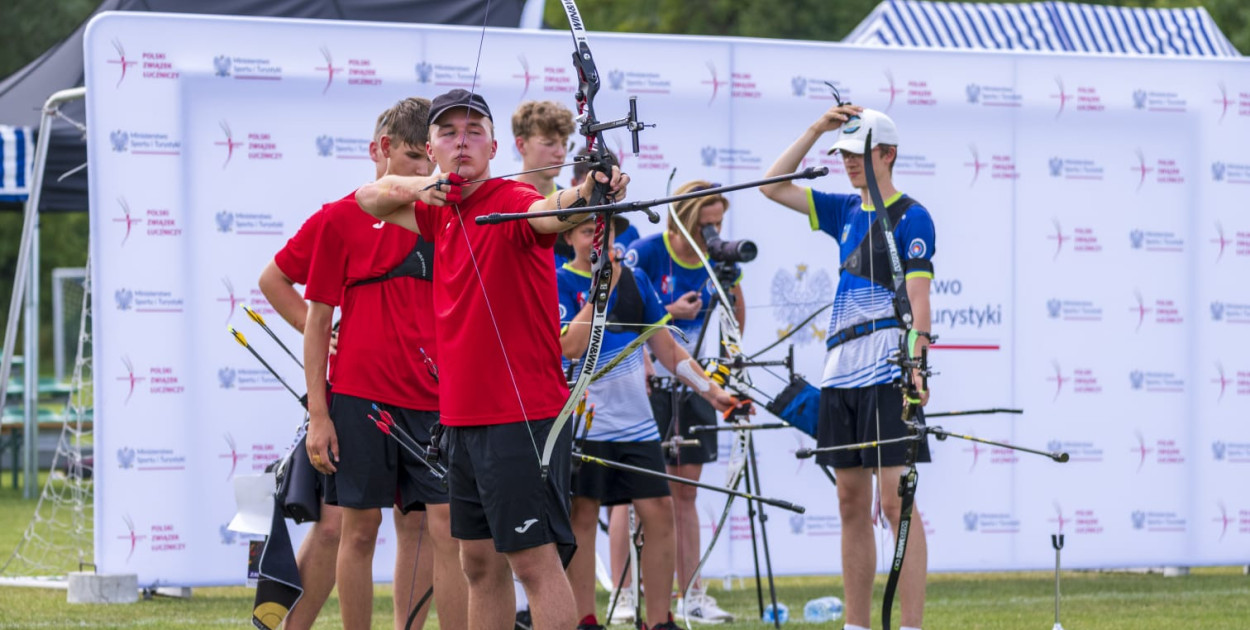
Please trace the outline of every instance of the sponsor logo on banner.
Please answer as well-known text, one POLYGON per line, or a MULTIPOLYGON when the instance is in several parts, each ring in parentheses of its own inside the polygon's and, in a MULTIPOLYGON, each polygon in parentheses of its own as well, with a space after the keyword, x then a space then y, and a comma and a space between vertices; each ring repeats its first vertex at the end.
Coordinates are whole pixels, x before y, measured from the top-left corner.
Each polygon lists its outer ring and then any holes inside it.
POLYGON ((1223 541, 1228 534, 1241 535, 1250 534, 1250 507, 1228 507, 1223 500, 1216 503, 1215 515, 1212 519, 1218 532, 1218 540, 1223 541))
POLYGON ((764 163, 762 158, 750 149, 742 148, 719 147, 708 144, 700 149, 701 162, 705 167, 726 170, 760 170, 764 168, 764 163))
POLYGON ((667 156, 659 143, 652 143, 640 142, 638 155, 634 156, 632 150, 628 152, 624 150, 625 146, 616 134, 609 134, 616 147, 616 155, 621 156, 620 163, 623 169, 626 162, 624 155, 636 160, 635 170, 654 170, 667 171, 672 168, 672 164, 667 160, 667 156))
POLYGON ((1128 309, 1135 320, 1134 331, 1138 333, 1147 321, 1160 325, 1179 325, 1184 323, 1184 317, 1181 308, 1175 300, 1166 298, 1146 299, 1139 290, 1134 290, 1134 304, 1128 309))
POLYGON ((1152 160, 1148 159, 1144 152, 1139 147, 1135 152, 1136 157, 1135 164, 1129 170, 1136 175, 1137 182, 1135 190, 1140 191, 1152 173, 1154 173, 1153 181, 1158 184, 1185 184, 1185 178, 1179 165, 1175 159, 1159 158, 1152 160))
POLYGON ((1233 90, 1231 94, 1230 91, 1222 80, 1217 86, 1220 97, 1212 102, 1220 106, 1220 116, 1219 121, 1222 123, 1231 108, 1237 116, 1250 116, 1250 91, 1243 91, 1233 90))
POLYGON ((705 64, 710 76, 708 80, 701 81, 701 84, 710 86, 710 95, 708 103, 709 107, 715 101, 719 94, 721 87, 730 85, 731 81, 720 78, 716 65, 712 61, 708 60, 705 64))
POLYGON ((1052 319, 1075 322, 1102 322, 1104 315, 1103 307, 1091 300, 1086 300, 1051 298, 1046 303, 1047 316, 1052 319))
MULTIPOLYGON (((969 446, 963 448, 964 452, 971 454, 969 472, 973 471, 979 463, 983 462, 992 466, 1011 465, 1019 461, 1015 451, 1005 447, 981 444, 976 442, 971 442, 969 446)), ((1010 441, 1004 438, 999 438, 994 440, 1008 445, 1010 441)))
POLYGON ((930 293, 935 299, 935 305, 932 309, 932 322, 935 330, 939 327, 946 327, 950 331, 943 331, 941 337, 945 340, 930 347, 935 350, 999 350, 1002 345, 996 337, 983 338, 952 339, 952 335, 975 333, 999 334, 1004 320, 1002 304, 989 302, 981 303, 968 303, 956 298, 962 294, 965 285, 960 278, 935 278, 930 284, 930 293))
POLYGON ((355 138, 339 137, 328 135, 320 135, 315 138, 314 143, 315 152, 318 157, 357 160, 370 160, 369 147, 371 140, 367 138, 355 138))
POLYGON ((609 88, 615 91, 625 90, 630 94, 671 94, 673 89, 673 81, 660 72, 613 69, 609 73, 609 88))
POLYGON ((114 216, 111 222, 123 224, 124 228, 123 238, 120 245, 124 246, 134 230, 135 226, 146 225, 145 229, 136 232, 154 237, 178 237, 182 235, 182 229, 169 208, 145 208, 142 214, 147 218, 138 218, 131 208, 129 203, 125 197, 119 196, 117 200, 119 208, 119 214, 114 216))
POLYGON ((127 550, 127 554, 125 563, 128 564, 140 543, 148 539, 148 535, 144 534, 139 534, 135 524, 131 516, 128 513, 121 518, 126 526, 127 532, 117 536, 127 550))
POLYGON ((1020 530, 1020 519, 1011 513, 1001 513, 968 511, 962 517, 964 531, 987 535, 998 534, 1017 534, 1020 530))
POLYGON ((222 54, 213 58, 214 75, 221 78, 228 78, 232 77, 237 80, 282 81, 283 68, 268 58, 258 58, 234 56, 222 54))
POLYGON ((225 148, 225 155, 222 167, 224 170, 233 158, 235 149, 244 145, 246 143, 234 140, 234 135, 227 121, 223 120, 219 122, 219 126, 224 135, 224 140, 215 141, 214 144, 225 148))
POLYGON ((1094 442, 1078 440, 1073 441, 1056 439, 1051 439, 1047 445, 1047 450, 1051 452, 1067 452, 1070 457, 1069 461, 1076 463, 1100 463, 1104 461, 1105 456, 1103 448, 1094 442))
POLYGON ((112 219, 113 223, 120 223, 124 224, 125 229, 121 244, 123 247, 130 236, 133 226, 143 223, 144 220, 133 216, 128 203, 124 197, 118 197, 117 201, 120 207, 121 215, 112 219))
POLYGON ((281 236, 284 232, 284 221, 273 214, 265 212, 251 212, 222 210, 212 216, 217 231, 224 234, 233 233, 242 236, 281 236))
MULTIPOLYGON (((834 281, 825 269, 817 269, 813 274, 806 263, 798 263, 793 271, 779 268, 773 276, 770 293, 774 316, 777 321, 784 324, 783 328, 777 329, 777 339, 793 333, 796 326, 810 315, 812 311, 831 301, 834 290, 834 281)), ((819 321, 813 320, 807 324, 804 331, 794 333, 790 339, 799 346, 804 346, 814 341, 824 341, 826 330, 819 321)))
POLYGON ((1136 472, 1140 473, 1145 464, 1149 461, 1161 465, 1176 465, 1185 463, 1185 458, 1176 440, 1163 438, 1149 440, 1139 431, 1135 431, 1135 444, 1128 451, 1136 456, 1137 463, 1136 472))
POLYGON ((218 370, 218 383, 221 389, 235 389, 240 392, 253 391, 281 391, 285 389, 277 377, 266 369, 248 367, 226 366, 218 370))
POLYGON ((895 172, 900 175, 921 176, 932 176, 936 175, 936 162, 925 155, 921 154, 900 154, 896 157, 895 172))
POLYGON ((1153 511, 1137 509, 1132 511, 1129 516, 1133 529, 1150 533, 1184 533, 1187 529, 1187 520, 1176 511, 1153 511))
POLYGON ((1217 387, 1217 402, 1222 401, 1226 393, 1232 388, 1233 393, 1239 396, 1250 396, 1250 370, 1236 369, 1229 376, 1221 362, 1215 362, 1215 369, 1216 375, 1210 382, 1217 387))
POLYGON ((1134 229, 1129 232, 1129 240, 1131 248, 1135 250, 1156 253, 1184 253, 1184 238, 1175 231, 1152 230, 1134 229))
MULTIPOLYGON (((748 72, 732 72, 730 77, 731 97, 735 99, 758 99, 762 98, 763 94, 760 87, 752 73, 748 72)), ((715 71, 712 67, 713 81, 715 81, 715 71)))
POLYGON ((1211 176, 1213 181, 1218 183, 1237 184, 1250 184, 1250 163, 1237 163, 1221 161, 1216 161, 1211 163, 1211 176))
POLYGON ((886 81, 886 86, 877 90, 887 94, 888 100, 886 107, 881 111, 888 112, 893 106, 897 95, 902 94, 905 90, 896 87, 895 80, 892 71, 888 69, 882 73, 886 81))
POLYGON ((541 78, 539 75, 531 74, 528 59, 524 54, 516 56, 521 68, 521 74, 513 74, 512 78, 523 80, 523 88, 520 99, 524 99, 527 94, 533 79, 541 78))
POLYGON ((419 84, 432 84, 437 87, 453 88, 457 87, 468 89, 474 87, 476 79, 480 79, 480 75, 475 75, 472 65, 455 65, 436 62, 432 63, 426 60, 421 60, 415 66, 415 71, 419 84))
POLYGON ((1056 118, 1060 117, 1068 108, 1069 103, 1073 104, 1071 109, 1077 112, 1105 112, 1106 106, 1102 100, 1097 87, 1084 85, 1078 85, 1073 92, 1066 88, 1062 77, 1056 77, 1055 81, 1057 88, 1057 92, 1050 95, 1051 99, 1056 99, 1058 103, 1056 118))
POLYGON ((333 83, 335 74, 341 72, 344 68, 340 66, 335 66, 333 60, 333 56, 329 49, 323 45, 319 49, 324 61, 324 65, 313 68, 319 72, 325 72, 327 77, 327 81, 321 93, 325 94, 333 83))
POLYGON ((181 537, 174 524, 155 524, 151 526, 149 530, 151 541, 151 545, 150 550, 157 553, 179 551, 185 550, 186 544, 181 537))
POLYGON ((1100 394, 1102 390, 1100 379, 1091 368, 1077 368, 1067 372, 1061 366, 1057 360, 1052 362, 1052 368, 1045 380, 1054 386, 1052 401, 1057 400, 1065 391, 1075 394, 1100 394))
POLYGON ((142 79, 155 80, 171 80, 178 79, 180 74, 174 66, 172 61, 165 52, 151 51, 141 51, 137 57, 128 57, 124 45, 120 39, 114 38, 111 43, 116 56, 107 59, 107 64, 119 66, 119 74, 115 87, 119 87, 128 76, 135 76, 136 72, 129 72, 135 66, 139 66, 137 75, 142 79))
POLYGON ((1051 177, 1062 178, 1068 180, 1085 180, 1100 181, 1104 179, 1105 173, 1105 168, 1094 160, 1085 158, 1072 158, 1055 156, 1048 160, 1048 172, 1051 177))
POLYGON ((852 88, 848 86, 842 81, 830 78, 797 75, 792 77, 790 83, 792 96, 814 100, 829 101, 834 101, 835 97, 827 84, 832 84, 836 89, 845 103, 853 101, 854 92, 852 88))
POLYGON ((116 380, 121 381, 126 387, 126 397, 123 404, 127 404, 130 400, 143 381, 147 381, 147 377, 139 376, 135 369, 132 361, 128 355, 122 355, 121 360, 127 375, 116 377, 116 380))
POLYGON ((1012 107, 1017 108, 1023 106, 1023 96, 1017 92, 1015 88, 1010 86, 1001 86, 970 83, 965 86, 965 92, 966 102, 971 105, 977 105, 985 107, 1012 107))
MULTIPOLYGON (((840 517, 832 514, 809 513, 805 514, 795 514, 790 517, 790 527, 793 534, 811 537, 821 537, 840 536, 842 532, 840 517)), ((714 518, 715 515, 708 515, 714 518)))
POLYGON ((980 161, 979 152, 975 144, 970 144, 969 149, 971 156, 971 162, 965 162, 964 166, 972 169, 972 177, 969 186, 974 186, 979 177, 981 170, 989 165, 989 163, 980 161))
POLYGON ((123 287, 114 291, 114 298, 118 310, 123 312, 148 313, 180 313, 184 311, 185 303, 183 297, 170 290, 144 289, 134 289, 123 287))
POLYGON ((1056 248, 1051 260, 1056 260, 1064 250, 1064 245, 1070 243, 1072 252, 1083 254, 1100 253, 1103 249, 1100 240, 1092 227, 1075 227, 1071 233, 1065 233, 1060 222, 1057 218, 1052 218, 1053 232, 1047 235, 1047 239, 1055 242, 1056 248))
POLYGON ((159 156, 176 156, 181 155, 182 142, 176 138, 166 133, 127 129, 116 129, 109 133, 110 148, 116 153, 128 153, 132 155, 159 156))
POLYGON ((134 448, 128 445, 120 448, 116 452, 119 468, 125 470, 133 470, 137 472, 159 472, 182 471, 187 469, 187 458, 186 454, 172 448, 139 446, 134 448))
POLYGON ((225 319, 225 323, 229 323, 238 305, 244 303, 243 299, 237 297, 231 280, 227 277, 222 277, 221 281, 225 290, 224 296, 217 298, 217 301, 228 305, 228 311, 225 319))
POLYGON ((1138 89, 1132 91, 1132 102, 1135 109, 1142 111, 1161 113, 1185 113, 1187 109, 1187 101, 1176 92, 1145 89, 1138 89))
POLYGON ((1250 442, 1227 442, 1220 440, 1215 440, 1211 445, 1213 461, 1234 464, 1245 464, 1250 463, 1250 442))
POLYGON ((1132 390, 1150 393, 1166 393, 1171 394, 1184 393, 1185 387, 1185 381, 1183 377, 1173 372, 1155 371, 1145 371, 1136 369, 1129 372, 1129 381, 1132 390))
POLYGON ((1104 529, 1097 512, 1094 508, 1078 509, 1071 512, 1072 516, 1065 516, 1064 510, 1057 501, 1054 505, 1055 516, 1046 520, 1056 525, 1057 533, 1062 534, 1069 533, 1079 535, 1090 535, 1103 533, 1104 529))
POLYGON ((1220 301, 1212 301, 1209 305, 1209 309, 1211 320, 1215 322, 1234 324, 1250 324, 1250 303, 1236 303, 1220 301))
POLYGON ((223 438, 229 451, 219 455, 219 458, 228 460, 229 464, 229 471, 225 478, 227 482, 232 479, 237 469, 239 461, 247 458, 247 454, 241 453, 238 448, 235 440, 231 433, 224 433, 223 438))

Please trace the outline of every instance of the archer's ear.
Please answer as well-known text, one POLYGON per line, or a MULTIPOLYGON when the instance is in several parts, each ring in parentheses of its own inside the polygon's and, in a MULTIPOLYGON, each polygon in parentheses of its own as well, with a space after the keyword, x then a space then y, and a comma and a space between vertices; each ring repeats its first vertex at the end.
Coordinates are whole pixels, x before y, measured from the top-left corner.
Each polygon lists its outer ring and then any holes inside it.
POLYGON ((380 154, 385 159, 389 159, 392 146, 390 137, 384 134, 379 138, 378 143, 380 154))
POLYGON ((514 143, 517 150, 523 157, 525 153, 524 148, 524 139, 519 137, 514 137, 514 143))
MULTIPOLYGON (((498 140, 492 140, 492 146, 490 155, 490 159, 492 159, 496 156, 498 147, 498 140)), ((518 147, 520 143, 518 139, 518 147)))

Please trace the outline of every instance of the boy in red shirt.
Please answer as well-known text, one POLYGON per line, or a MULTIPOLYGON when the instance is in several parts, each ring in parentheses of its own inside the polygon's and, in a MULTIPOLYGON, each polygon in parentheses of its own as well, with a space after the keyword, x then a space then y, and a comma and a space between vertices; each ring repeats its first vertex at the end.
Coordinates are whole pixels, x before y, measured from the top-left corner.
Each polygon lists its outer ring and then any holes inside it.
MULTIPOLYGON (((286 630, 303 630, 311 628, 335 584, 335 570, 341 530, 341 512, 338 506, 326 505, 323 500, 320 519, 314 523, 296 557, 305 593, 283 622, 286 630)), ((301 293, 293 286, 307 284, 313 251, 324 213, 316 210, 304 223, 297 232, 264 268, 257 283, 269 304, 295 329, 303 333, 308 307, 301 293)), ((385 110, 378 116, 368 152, 375 166, 375 180, 386 172, 388 159, 406 160, 416 174, 428 174, 433 167, 424 153, 427 131, 423 121, 428 116, 429 100, 420 98, 408 98, 385 110), (405 128, 403 121, 420 118, 419 126, 405 128), (405 131, 418 134, 405 143, 402 138, 405 131), (420 152, 404 150, 415 144, 420 147, 420 152)), ((406 621, 417 600, 432 584, 432 553, 419 554, 419 542, 429 527, 423 510, 406 513, 396 506, 393 516, 396 524, 397 545, 393 595, 396 620, 406 621)), ((430 608, 424 605, 414 621, 416 627, 422 627, 430 608)), ((334 344, 332 340, 329 376, 332 383, 334 344)))
MULTIPOLYGON (((434 364, 438 357, 430 311, 433 247, 414 233, 382 224, 360 210, 351 195, 323 207, 305 295, 310 302, 305 327, 305 360, 310 416, 307 443, 311 464, 326 475, 325 501, 342 509, 342 530, 337 559, 337 580, 344 628, 368 628, 371 622, 373 589, 372 561, 382 509, 395 504, 404 512, 425 505, 433 549, 435 595, 443 628, 465 628, 465 582, 459 566, 458 546, 450 535, 448 500, 444 483, 373 425, 374 406, 386 411, 417 441, 428 444, 440 408, 434 364), (342 311, 335 365, 333 395, 327 405, 324 376, 334 307, 342 311)), ((429 171, 428 157, 416 144, 424 135, 428 106, 400 111, 395 123, 403 129, 388 145, 388 174, 411 175, 429 171)), ((397 527, 419 527, 420 521, 396 520, 397 527)))
POLYGON ((629 178, 613 166, 611 176, 599 173, 579 188, 562 190, 545 199, 529 185, 496 179, 461 187, 464 182, 490 177, 490 161, 497 149, 490 110, 482 96, 458 89, 435 98, 431 107, 429 153, 451 184, 434 177, 386 177, 357 191, 360 206, 374 216, 433 239, 438 260, 434 290, 434 308, 440 343, 442 421, 447 427, 453 536, 461 541, 462 561, 469 583, 469 626, 475 628, 504 628, 513 625, 514 606, 509 565, 526 589, 536 630, 567 630, 577 625, 573 596, 561 562, 561 552, 570 552, 574 544, 568 512, 572 436, 567 425, 558 437, 548 477, 542 478, 539 454, 569 393, 561 369, 556 283, 551 264, 555 233, 573 228, 585 214, 568 222, 548 216, 496 225, 477 225, 473 218, 492 212, 528 212, 568 208, 591 196, 596 180, 608 186, 612 197, 622 200, 629 178))

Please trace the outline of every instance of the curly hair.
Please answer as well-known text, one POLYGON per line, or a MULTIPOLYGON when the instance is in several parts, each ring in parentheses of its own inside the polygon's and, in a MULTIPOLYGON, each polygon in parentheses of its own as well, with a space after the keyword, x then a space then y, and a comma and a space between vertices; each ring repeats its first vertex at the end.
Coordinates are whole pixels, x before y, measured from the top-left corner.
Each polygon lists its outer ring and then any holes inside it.
POLYGON ((526 101, 517 108, 512 117, 512 133, 515 138, 527 138, 538 135, 545 136, 553 135, 566 138, 572 134, 575 129, 573 114, 566 106, 553 101, 526 101))

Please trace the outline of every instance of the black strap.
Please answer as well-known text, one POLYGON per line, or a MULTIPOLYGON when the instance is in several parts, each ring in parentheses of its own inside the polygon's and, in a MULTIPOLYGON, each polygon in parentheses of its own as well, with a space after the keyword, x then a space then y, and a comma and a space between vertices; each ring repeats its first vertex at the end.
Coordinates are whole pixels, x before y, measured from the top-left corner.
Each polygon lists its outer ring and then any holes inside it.
POLYGON ((876 331, 891 328, 902 328, 901 322, 894 317, 876 319, 847 327, 828 337, 826 343, 827 350, 857 338, 869 335, 876 331))
POLYGON ((407 256, 394 268, 380 276, 359 281, 350 286, 355 287, 381 282, 398 277, 410 277, 432 281, 433 275, 434 245, 419 235, 417 241, 407 256))
MULTIPOLYGON (((875 230, 871 228, 878 222, 873 220, 867 233, 872 235, 871 246, 866 234, 840 268, 850 273, 892 290, 893 286, 890 261, 885 238, 880 229, 875 230), (869 260, 870 254, 874 259, 869 260)), ((904 195, 886 208, 891 224, 897 228, 907 210, 917 203, 911 198, 904 195)))

